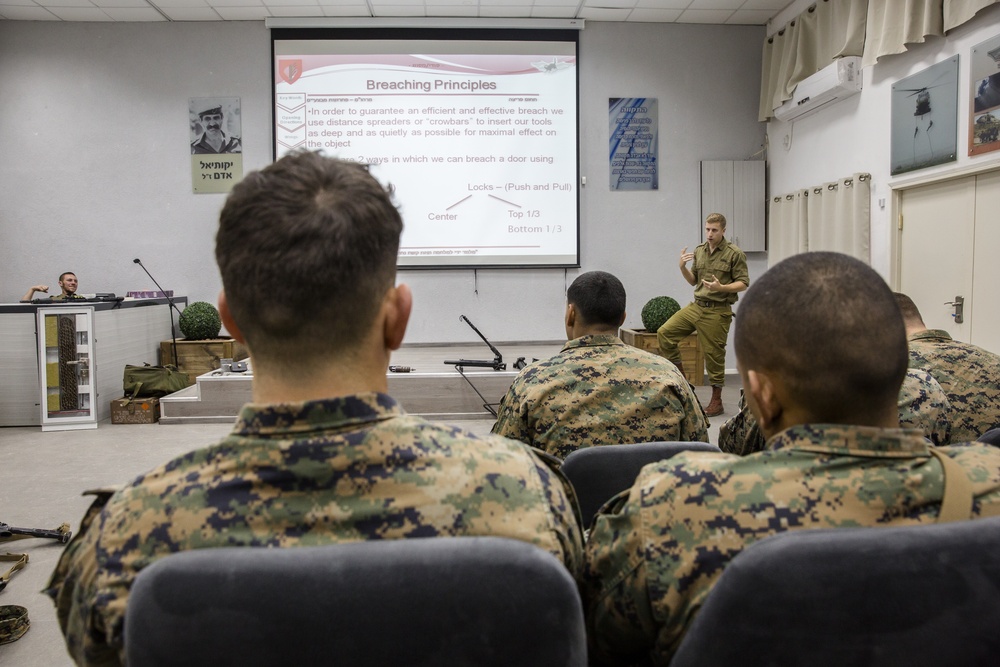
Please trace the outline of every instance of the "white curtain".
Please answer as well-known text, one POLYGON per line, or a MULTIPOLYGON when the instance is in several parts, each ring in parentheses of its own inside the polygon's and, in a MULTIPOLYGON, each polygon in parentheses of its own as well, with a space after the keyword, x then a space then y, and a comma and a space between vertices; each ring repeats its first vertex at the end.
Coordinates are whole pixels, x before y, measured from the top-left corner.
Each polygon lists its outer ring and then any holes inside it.
POLYGON ((943 27, 946 32, 972 19, 977 12, 990 5, 1000 2, 1000 0, 944 0, 943 15, 943 27))
POLYGON ((971 19, 983 8, 1000 2, 1000 0, 818 0, 818 2, 793 20, 781 30, 765 40, 763 48, 759 121, 766 121, 773 116, 773 109, 791 97, 798 83, 840 57, 853 55, 862 56, 862 66, 867 67, 876 63, 881 57, 906 51, 908 44, 921 43, 929 36, 940 36, 971 19))
POLYGON ((812 251, 837 251, 870 263, 870 176, 866 174, 855 174, 851 177, 810 188, 807 203, 807 237, 808 249, 812 251))
POLYGON ((773 109, 791 97, 798 83, 842 56, 863 55, 866 18, 869 0, 821 0, 764 42, 761 95, 759 107, 759 120, 765 121, 773 115, 773 109))
POLYGON ((862 67, 873 65, 883 56, 905 52, 907 44, 922 43, 928 35, 941 36, 945 33, 942 27, 944 0, 874 0, 868 4, 865 46, 862 61, 862 67))
POLYGON ((773 197, 769 203, 769 224, 768 265, 772 266, 783 259, 808 250, 806 210, 809 190, 805 189, 791 194, 773 197))

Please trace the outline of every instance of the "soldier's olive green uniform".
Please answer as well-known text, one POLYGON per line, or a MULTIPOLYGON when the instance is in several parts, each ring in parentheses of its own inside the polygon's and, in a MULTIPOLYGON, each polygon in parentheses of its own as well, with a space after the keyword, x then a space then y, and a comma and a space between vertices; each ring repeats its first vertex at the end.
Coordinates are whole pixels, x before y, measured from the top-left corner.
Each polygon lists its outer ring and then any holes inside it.
POLYGON ((568 342, 557 356, 528 365, 514 381, 501 403, 493 433, 519 440, 561 458, 580 448, 657 441, 708 441, 707 421, 692 388, 673 364, 654 354, 626 345, 614 335, 587 335, 568 342))
MULTIPOLYGON (((951 443, 951 428, 949 419, 950 405, 946 396, 937 381, 926 371, 911 368, 907 370, 900 392, 897 404, 901 428, 918 428, 935 446, 945 446, 951 443)), ((739 412, 720 427, 718 445, 722 451, 742 456, 764 450, 765 440, 742 392, 739 401, 739 412)))
MULTIPOLYGON (((767 450, 744 457, 722 454, 687 452, 643 468, 632 489, 614 498, 597 516, 586 548, 583 585, 589 632, 598 656, 632 663, 651 653, 655 664, 666 665, 725 566, 749 544, 778 532, 811 528, 930 524, 937 521, 944 489, 942 466, 920 431, 815 424, 792 427, 768 440, 767 450)), ((976 444, 941 448, 938 452, 953 459, 969 477, 973 493, 972 516, 1000 515, 1000 449, 976 444)))
MULTIPOLYGON (((738 281, 750 286, 746 256, 738 247, 723 238, 711 254, 707 242, 696 247, 691 272, 695 279, 694 301, 677 312, 661 326, 657 333, 659 347, 664 357, 675 363, 680 363, 681 359, 677 344, 696 330, 705 357, 706 368, 711 385, 722 387, 725 383, 725 351, 733 315, 731 307, 738 299, 738 294, 712 291, 703 286, 702 282, 715 276, 723 286, 738 281)), ((694 369, 697 374, 702 369, 694 369)))
POLYGON ((572 489, 556 469, 557 462, 521 443, 494 436, 480 438, 452 426, 434 424, 408 414, 387 394, 369 393, 335 399, 282 405, 244 407, 232 433, 216 445, 193 451, 141 476, 114 495, 97 515, 91 514, 62 556, 46 591, 54 600, 70 653, 79 665, 118 665, 123 659, 123 619, 130 585, 138 572, 161 557, 182 550, 227 546, 294 547, 367 540, 446 536, 499 536, 527 541, 555 555, 575 574, 581 560, 582 536, 572 489))
POLYGON ((910 367, 926 369, 939 383, 947 396, 951 406, 951 438, 956 442, 974 440, 989 430, 1000 427, 1000 355, 971 344, 953 340, 947 332, 942 330, 926 330, 909 336, 910 367))

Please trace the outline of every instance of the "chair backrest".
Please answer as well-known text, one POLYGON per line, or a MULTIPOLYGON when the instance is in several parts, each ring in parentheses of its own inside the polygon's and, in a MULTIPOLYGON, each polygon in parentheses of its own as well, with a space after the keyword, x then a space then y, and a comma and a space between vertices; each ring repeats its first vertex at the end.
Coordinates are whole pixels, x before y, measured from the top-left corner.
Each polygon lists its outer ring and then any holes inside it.
POLYGON ((977 439, 978 442, 1000 447, 1000 428, 995 428, 988 431, 977 439))
POLYGON ((161 559, 139 573, 131 590, 126 611, 125 638, 128 664, 146 667, 201 666, 350 665, 354 667, 446 665, 471 666, 586 666, 586 641, 581 602, 572 576, 554 556, 525 542, 495 537, 460 537, 379 541, 297 548, 216 548, 182 552, 161 559))
POLYGON ((735 664, 741 665, 880 666, 994 665, 1000 650, 1000 517, 925 526, 862 528, 794 531, 773 536, 749 546, 728 565, 689 628, 670 667, 735 664))
POLYGON ((574 487, 581 507, 584 526, 588 526, 602 505, 617 494, 631 487, 642 468, 647 464, 670 458, 678 453, 686 451, 700 451, 721 452, 717 446, 702 442, 650 442, 645 443, 590 447, 576 450, 566 457, 561 468, 574 487))

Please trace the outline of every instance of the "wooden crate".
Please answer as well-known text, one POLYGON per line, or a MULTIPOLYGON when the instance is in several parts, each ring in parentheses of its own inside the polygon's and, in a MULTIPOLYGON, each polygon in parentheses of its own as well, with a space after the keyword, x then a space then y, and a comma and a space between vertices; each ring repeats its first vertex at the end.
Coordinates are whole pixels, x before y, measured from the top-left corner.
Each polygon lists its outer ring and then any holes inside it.
POLYGON ((165 365, 172 364, 177 366, 178 370, 188 375, 190 384, 194 382, 196 377, 203 374, 220 368, 220 360, 224 358, 230 358, 235 361, 247 358, 248 354, 246 347, 232 338, 221 339, 189 340, 177 339, 177 355, 179 359, 179 364, 174 361, 172 345, 172 340, 162 341, 160 345, 160 352, 161 364, 165 365))
MULTIPOLYGON (((678 347, 681 354, 681 360, 686 378, 693 386, 703 386, 705 381, 704 364, 704 355, 696 334, 692 334, 679 343, 678 347)), ((648 332, 644 330, 621 328, 619 334, 620 338, 627 344, 658 355, 660 354, 656 332, 648 332)))
POLYGON ((149 424, 157 422, 160 416, 159 398, 137 398, 129 401, 125 397, 111 401, 111 416, 112 424, 149 424))

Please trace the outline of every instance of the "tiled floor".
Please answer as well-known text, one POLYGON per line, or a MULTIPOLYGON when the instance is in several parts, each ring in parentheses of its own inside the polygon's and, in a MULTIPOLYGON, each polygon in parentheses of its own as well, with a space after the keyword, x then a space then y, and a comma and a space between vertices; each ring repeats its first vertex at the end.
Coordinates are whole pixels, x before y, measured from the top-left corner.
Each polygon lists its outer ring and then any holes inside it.
MULTIPOLYGON (((138 474, 180 454, 218 439, 230 429, 228 424, 137 425, 114 425, 103 421, 96 430, 42 433, 39 428, 0 428, 0 521, 16 526, 36 528, 54 528, 66 520, 75 532, 90 500, 80 495, 86 489, 122 483, 138 474)), ((54 540, 30 539, 0 544, 0 550, 29 554, 30 560, 26 567, 14 575, 6 589, 0 595, 0 604, 16 604, 28 608, 32 627, 23 638, 14 643, 0 646, 0 664, 13 667, 60 667, 73 665, 65 651, 51 601, 41 593, 63 547, 54 540)), ((710 440, 715 443, 719 425, 734 412, 739 395, 738 378, 732 378, 723 393, 728 414, 711 419, 710 440)), ((493 421, 461 421, 462 426, 476 433, 488 433, 493 421)), ((707 404, 712 390, 708 387, 698 387, 697 392, 703 404, 707 404)))

